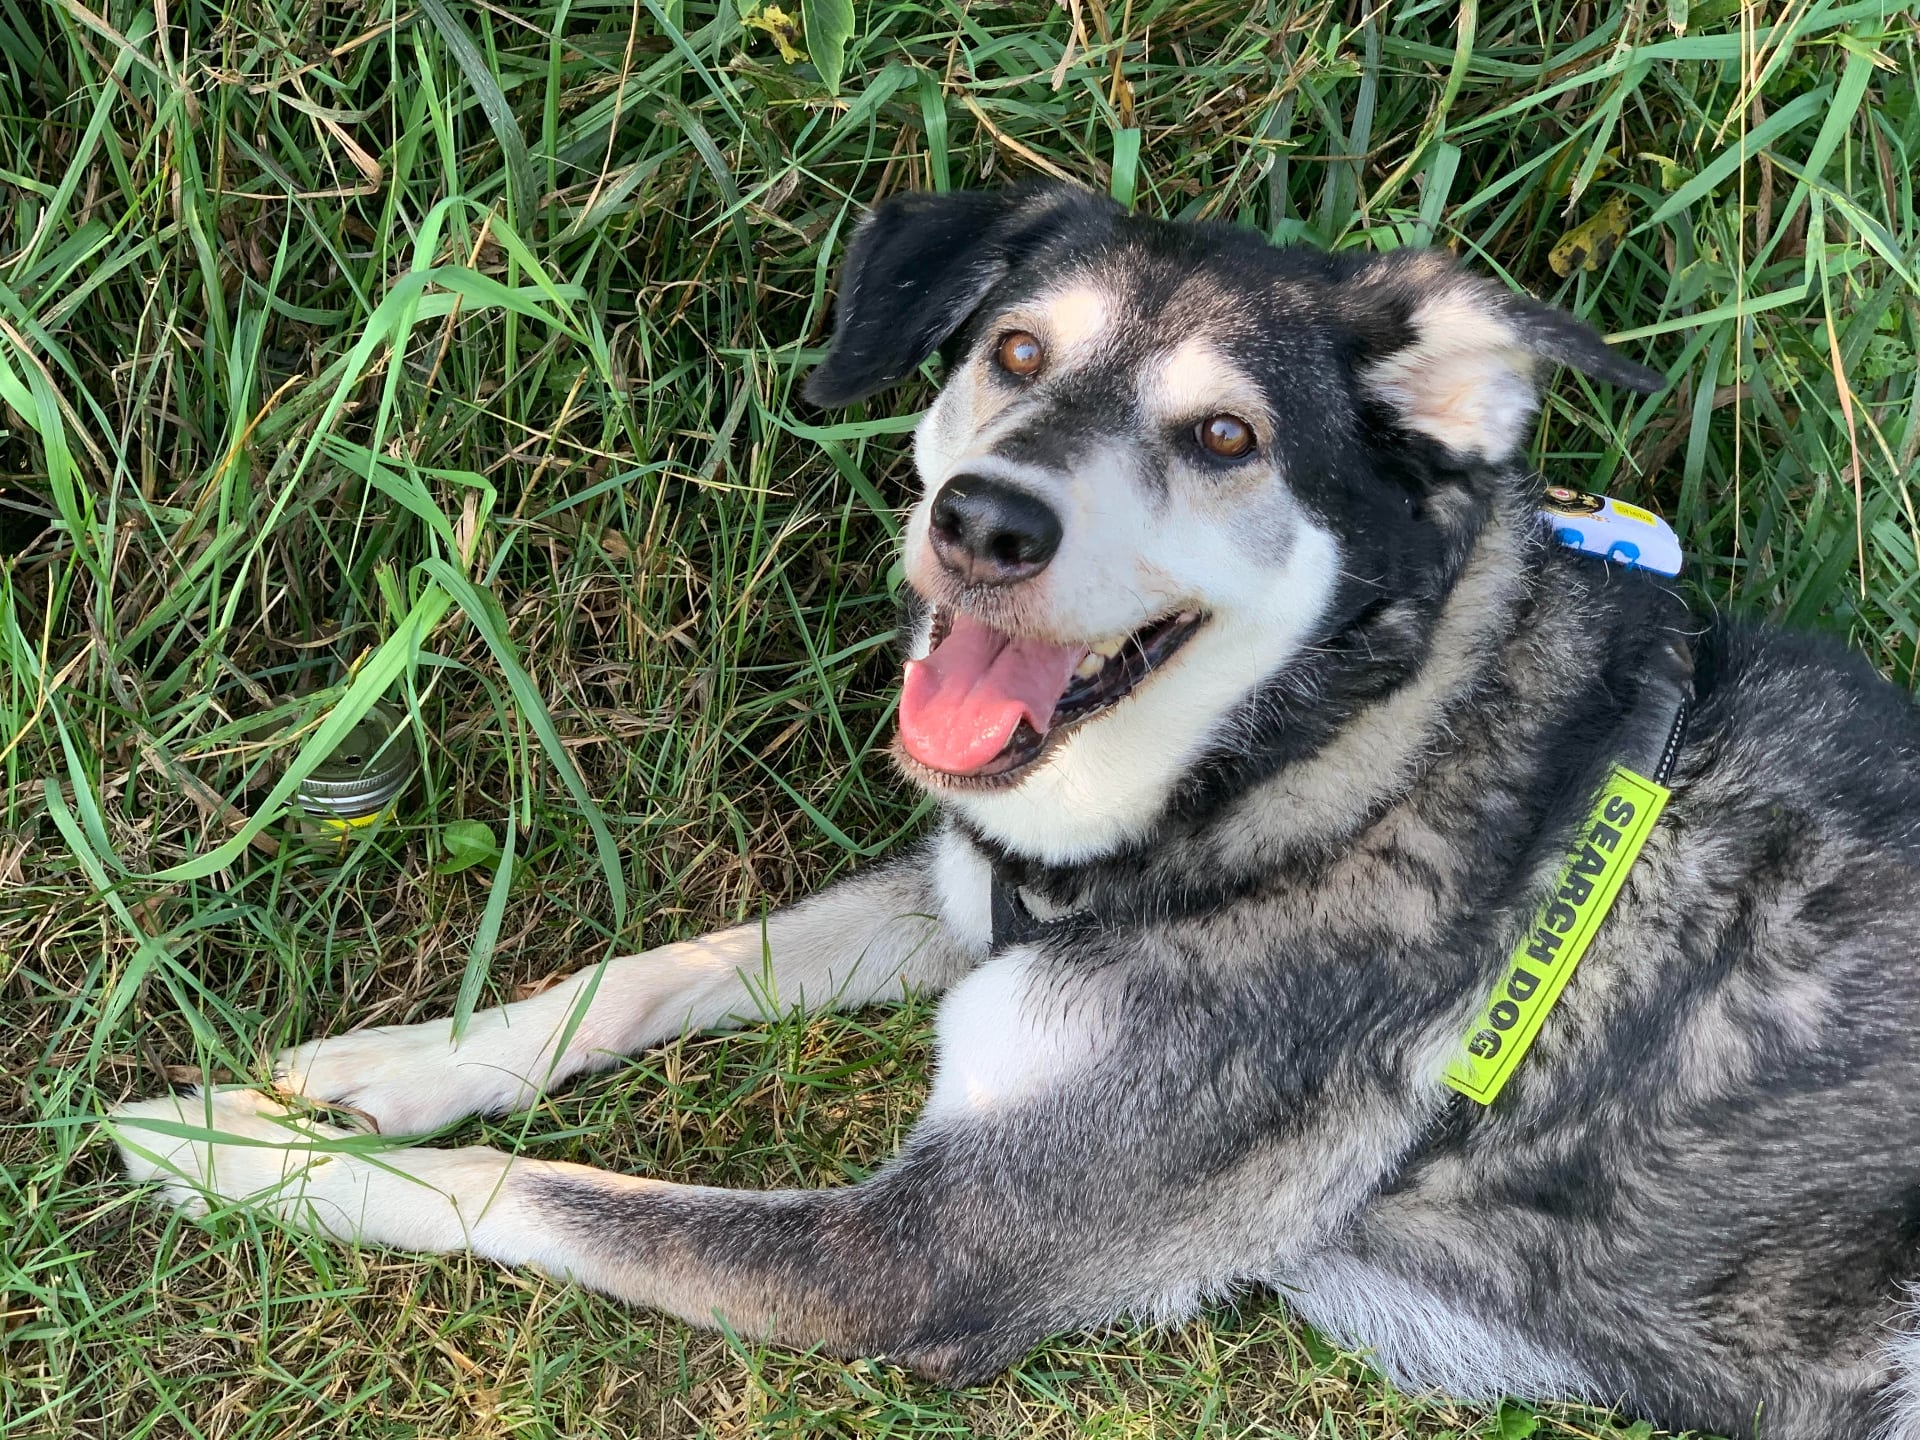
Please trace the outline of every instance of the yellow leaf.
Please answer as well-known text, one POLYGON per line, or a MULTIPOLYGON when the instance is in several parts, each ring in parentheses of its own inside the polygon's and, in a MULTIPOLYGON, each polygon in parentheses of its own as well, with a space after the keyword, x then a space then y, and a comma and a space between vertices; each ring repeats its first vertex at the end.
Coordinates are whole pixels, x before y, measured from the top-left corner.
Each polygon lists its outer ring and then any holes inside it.
POLYGON ((1635 157, 1640 160, 1653 162, 1659 169, 1661 188, 1671 194, 1693 178, 1693 172, 1674 159, 1654 152, 1641 152, 1635 157))
POLYGON ((1623 194, 1616 194, 1594 215, 1562 236, 1549 253, 1549 263, 1554 272, 1563 278, 1570 276, 1576 268, 1596 272, 1611 256, 1628 231, 1630 223, 1628 200, 1623 194))
POLYGON ((798 42, 803 37, 800 21, 775 5, 756 5, 742 12, 740 17, 743 27, 759 30, 771 37, 778 48, 783 61, 790 64, 806 62, 809 58, 798 42))

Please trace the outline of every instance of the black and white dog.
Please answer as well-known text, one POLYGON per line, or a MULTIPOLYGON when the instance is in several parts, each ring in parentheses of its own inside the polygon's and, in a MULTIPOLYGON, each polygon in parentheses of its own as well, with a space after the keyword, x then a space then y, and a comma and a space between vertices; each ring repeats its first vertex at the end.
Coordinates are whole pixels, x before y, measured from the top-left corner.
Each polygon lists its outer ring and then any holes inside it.
POLYGON ((1424 252, 1341 257, 1272 247, 1243 229, 1149 221, 1067 186, 891 199, 862 227, 845 262, 832 345, 807 394, 840 405, 902 380, 939 350, 946 382, 916 437, 923 492, 906 532, 911 614, 897 758, 946 814, 925 846, 756 923, 618 961, 474 1020, 457 1046, 444 1022, 324 1038, 283 1056, 280 1091, 361 1112, 399 1136, 529 1104, 542 1089, 645 1046, 755 1012, 754 989, 817 1008, 941 990, 936 1082, 903 1152, 863 1184, 815 1192, 740 1193, 639 1179, 482 1148, 343 1151, 329 1130, 247 1089, 130 1103, 110 1119, 131 1171, 183 1203, 242 1196, 341 1239, 529 1264, 694 1322, 903 1364, 956 1385, 995 1374, 1048 1334, 1129 1313, 1172 1316, 1249 1283, 1272 1285, 1312 1323, 1365 1348, 1398 1383, 1471 1396, 1589 1397, 1674 1426, 1773 1440, 1920 1438, 1920 1347, 1906 1298, 1920 1265, 1920 724, 1908 697, 1836 647, 1714 617, 1691 618, 1664 582, 1553 545, 1521 457, 1546 363, 1642 391, 1659 383, 1572 320, 1424 252), (1635 859, 1616 764, 1671 788, 1635 859), (1503 1047, 1515 1064, 1490 1104, 1447 1082, 1503 1047))

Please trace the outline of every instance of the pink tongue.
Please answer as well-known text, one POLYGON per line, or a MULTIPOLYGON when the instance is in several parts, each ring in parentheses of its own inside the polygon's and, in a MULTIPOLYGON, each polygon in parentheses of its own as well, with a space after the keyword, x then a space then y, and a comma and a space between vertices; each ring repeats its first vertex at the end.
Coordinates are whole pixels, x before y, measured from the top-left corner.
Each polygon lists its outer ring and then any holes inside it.
POLYGON ((987 766, 1007 745, 1022 717, 1042 736, 1047 732, 1056 703, 1086 651, 1085 647, 1012 639, 965 615, 955 613, 949 634, 925 660, 907 662, 899 711, 901 740, 910 756, 933 769, 955 774, 971 774, 987 766))

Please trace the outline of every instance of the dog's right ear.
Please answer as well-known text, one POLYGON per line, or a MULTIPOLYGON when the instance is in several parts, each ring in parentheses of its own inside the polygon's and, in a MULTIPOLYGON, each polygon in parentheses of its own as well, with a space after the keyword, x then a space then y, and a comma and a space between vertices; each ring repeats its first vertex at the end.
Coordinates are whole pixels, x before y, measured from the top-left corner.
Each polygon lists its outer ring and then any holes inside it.
POLYGON ((849 404, 904 379, 965 324, 986 294, 1008 273, 1019 258, 1074 223, 1111 215, 1119 208, 1096 194, 1070 185, 1044 184, 989 191, 898 194, 879 205, 858 228, 841 268, 834 328, 826 358, 803 383, 804 398, 823 407, 849 404))

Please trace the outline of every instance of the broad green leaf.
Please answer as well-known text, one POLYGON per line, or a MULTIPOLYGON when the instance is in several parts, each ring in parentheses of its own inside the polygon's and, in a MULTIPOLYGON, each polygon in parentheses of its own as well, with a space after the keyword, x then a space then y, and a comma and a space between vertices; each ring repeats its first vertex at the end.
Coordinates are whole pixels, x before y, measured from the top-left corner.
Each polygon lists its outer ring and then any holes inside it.
POLYGON ((1111 196, 1118 204, 1131 208, 1137 193, 1142 132, 1138 127, 1114 130, 1114 154, 1109 191, 1111 196))
POLYGON ((854 33, 855 19, 851 0, 800 0, 808 52, 829 92, 838 93, 843 73, 847 46, 854 33))
POLYGON ((1537 1432, 1540 1422, 1537 1416, 1531 1408, 1518 1402, 1508 1400, 1502 1402, 1498 1415, 1498 1440, 1526 1440, 1537 1432))
POLYGON ((450 822, 442 830, 439 840, 448 857, 434 868, 442 876, 458 873, 497 856, 502 849, 490 826, 482 821, 467 819, 450 822))

